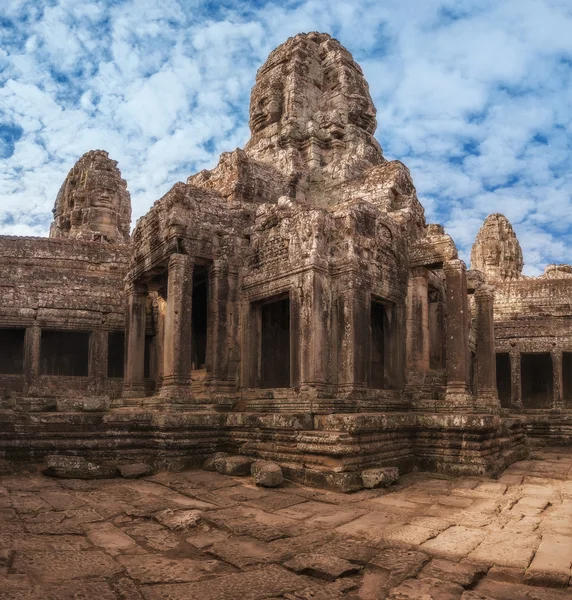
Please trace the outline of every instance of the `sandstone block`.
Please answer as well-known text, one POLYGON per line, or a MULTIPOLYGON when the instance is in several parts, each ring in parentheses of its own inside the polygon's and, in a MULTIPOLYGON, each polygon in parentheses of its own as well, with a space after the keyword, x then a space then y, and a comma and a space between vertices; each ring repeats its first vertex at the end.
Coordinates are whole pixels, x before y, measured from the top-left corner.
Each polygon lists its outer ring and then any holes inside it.
POLYGON ((90 462, 82 457, 58 455, 47 455, 44 459, 45 468, 41 471, 47 475, 55 477, 83 479, 97 479, 112 478, 118 476, 118 471, 116 467, 99 465, 90 462))
POLYGON ((366 469, 362 471, 362 478, 364 487, 369 489, 381 487, 387 487, 398 480, 399 472, 396 467, 387 467, 383 468, 378 468, 366 469))
POLYGON ((559 535, 544 535, 538 549, 530 566, 526 572, 524 579, 525 583, 532 585, 555 587, 567 587, 570 578, 572 562, 572 537, 559 535))
POLYGON ((256 484, 263 487, 278 487, 283 483, 284 479, 282 470, 278 464, 268 461, 255 461, 251 467, 251 473, 254 477, 256 484))
POLYGON ((221 474, 236 476, 246 476, 250 474, 253 461, 253 459, 245 456, 233 456, 216 459, 215 463, 216 471, 221 474))
POLYGON ((417 600, 421 599, 450 600, 460 600, 464 590, 460 585, 431 578, 425 579, 410 579, 405 581, 397 587, 392 590, 387 597, 388 600, 417 600))
POLYGON ((333 581, 339 577, 345 576, 357 573, 361 570, 361 567, 338 557, 326 554, 312 553, 306 553, 297 556, 283 564, 288 568, 297 573, 308 575, 329 581, 333 581))
POLYGON ((155 514, 154 517, 159 523, 172 530, 182 530, 194 527, 199 523, 202 515, 202 511, 196 510, 179 510, 175 511, 171 509, 166 509, 155 514))
POLYGON ((153 468, 149 465, 145 463, 134 463, 129 465, 119 466, 119 472, 123 478, 132 479, 142 477, 149 476, 153 474, 153 468))
POLYGON ((217 461, 221 462, 224 459, 229 455, 223 452, 217 452, 206 459, 203 465, 203 470, 213 472, 217 470, 216 465, 217 461))

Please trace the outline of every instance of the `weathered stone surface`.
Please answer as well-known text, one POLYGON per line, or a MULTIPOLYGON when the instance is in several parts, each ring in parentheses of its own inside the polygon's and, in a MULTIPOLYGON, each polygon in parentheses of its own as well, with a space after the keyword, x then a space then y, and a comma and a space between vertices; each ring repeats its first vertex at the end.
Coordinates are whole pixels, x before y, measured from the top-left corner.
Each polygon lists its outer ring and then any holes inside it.
POLYGON ((399 476, 399 470, 395 467, 382 468, 366 469, 362 471, 362 479, 365 488, 369 489, 381 487, 387 487, 398 480, 399 476))
POLYGON ((103 479, 117 477, 118 471, 116 467, 99 465, 89 462, 84 458, 75 456, 49 455, 44 458, 44 466, 43 473, 47 475, 55 477, 85 479, 103 479))
POLYGON ((433 578, 458 584, 466 588, 471 587, 485 574, 486 570, 467 563, 458 563, 440 559, 434 559, 422 569, 419 575, 420 578, 433 578))
POLYGON ((23 551, 16 554, 12 566, 13 572, 26 574, 43 581, 64 581, 71 579, 94 577, 106 578, 111 577, 122 570, 120 565, 115 562, 108 556, 102 552, 98 551, 70 552, 53 552, 23 551))
POLYGON ((187 600, 191 598, 201 598, 201 600, 234 600, 238 598, 245 600, 261 600, 265 598, 277 597, 287 593, 305 589, 307 585, 307 580, 276 565, 270 565, 261 569, 237 574, 223 576, 214 580, 180 585, 160 585, 149 587, 143 590, 145 600, 187 600))
POLYGON ((387 600, 418 600, 422 598, 429 600, 460 600, 464 590, 461 586, 454 583, 431 578, 426 578, 422 579, 410 579, 404 582, 392 590, 387 596, 387 600))
POLYGON ((255 461, 251 467, 251 472, 257 485, 264 487, 268 487, 272 488, 280 486, 284 481, 282 470, 278 464, 267 461, 255 461))
POLYGON ((527 568, 540 542, 540 536, 532 534, 531 535, 499 532, 489 534, 481 544, 472 552, 468 556, 469 561, 478 563, 490 566, 494 565, 518 568, 527 568))
POLYGON ((178 510, 166 509, 154 514, 154 518, 161 524, 172 530, 184 530, 195 527, 200 521, 203 514, 202 511, 196 510, 178 510))
POLYGON ((243 476, 250 475, 253 458, 242 456, 230 456, 225 458, 220 457, 214 461, 217 472, 224 475, 243 476))
POLYGON ((542 540, 526 573, 524 579, 525 583, 533 585, 557 587, 566 587, 569 583, 572 574, 571 570, 572 564, 572 537, 559 535, 543 535, 542 540))
POLYGON ((284 566, 297 573, 308 575, 321 579, 333 581, 339 577, 355 574, 362 570, 359 566, 341 558, 327 554, 317 553, 306 553, 301 554, 290 560, 284 563, 284 566))
POLYGON ((139 555, 135 556, 121 556, 118 561, 124 566, 129 576, 138 582, 144 584, 190 582, 199 580, 214 573, 220 565, 217 561, 199 561, 181 558, 175 560, 163 557, 150 555, 139 555))
POLYGON ((149 476, 153 474, 153 468, 149 465, 145 463, 132 463, 134 464, 123 465, 119 467, 120 474, 123 478, 132 479, 149 476))

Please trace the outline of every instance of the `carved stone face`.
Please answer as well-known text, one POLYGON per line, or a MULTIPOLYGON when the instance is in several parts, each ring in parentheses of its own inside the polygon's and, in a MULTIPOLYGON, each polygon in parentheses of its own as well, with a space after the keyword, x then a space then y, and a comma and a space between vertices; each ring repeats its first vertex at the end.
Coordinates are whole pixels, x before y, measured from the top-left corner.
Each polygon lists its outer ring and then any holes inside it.
POLYGON ((484 251, 484 260, 486 265, 491 266, 499 266, 500 262, 500 250, 499 246, 495 243, 490 243, 485 246, 484 251))
POLYGON ((55 225, 52 229, 55 236, 89 239, 100 234, 113 241, 121 241, 127 239, 130 213, 130 198, 115 162, 109 158, 105 151, 90 151, 81 157, 68 175, 58 195, 54 211, 55 225), (70 222, 70 228, 57 224, 70 222))
POLYGON ((269 88, 267 95, 265 94, 255 102, 255 104, 251 109, 250 125, 253 133, 259 132, 273 124, 279 122, 282 115, 283 102, 282 91, 279 87, 269 88))

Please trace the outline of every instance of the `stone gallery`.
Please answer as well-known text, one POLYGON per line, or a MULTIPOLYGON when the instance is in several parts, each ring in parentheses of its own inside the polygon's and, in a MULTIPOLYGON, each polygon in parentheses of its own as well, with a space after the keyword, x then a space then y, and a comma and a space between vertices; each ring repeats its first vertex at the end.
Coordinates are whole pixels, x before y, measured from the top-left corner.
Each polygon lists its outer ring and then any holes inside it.
POLYGON ((5 470, 55 454, 84 457, 96 463, 143 460, 157 469, 179 470, 200 465, 215 452, 274 461, 291 482, 346 492, 360 490, 396 467, 401 475, 416 469, 464 476, 496 474, 526 455, 530 442, 569 444, 572 440, 572 266, 550 264, 539 278, 522 276, 523 254, 511 225, 501 213, 488 216, 476 238, 469 271, 442 225, 427 223, 410 174, 403 162, 386 160, 375 137, 376 113, 362 72, 347 50, 327 34, 296 35, 272 52, 258 72, 250 103, 250 139, 244 148, 223 154, 217 166, 175 184, 137 223, 130 236, 131 198, 116 162, 100 149, 85 153, 71 169, 56 198, 49 238, 0 237, 0 450, 5 470))

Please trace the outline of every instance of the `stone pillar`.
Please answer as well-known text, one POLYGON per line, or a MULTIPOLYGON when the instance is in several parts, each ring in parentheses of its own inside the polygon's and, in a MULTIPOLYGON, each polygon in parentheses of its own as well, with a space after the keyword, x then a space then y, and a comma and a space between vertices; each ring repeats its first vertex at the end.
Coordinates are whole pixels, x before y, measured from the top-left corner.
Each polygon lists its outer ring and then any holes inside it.
POLYGON ((328 329, 330 306, 325 275, 321 270, 310 270, 302 275, 302 287, 299 294, 300 310, 300 332, 304 342, 292 336, 292 344, 299 345, 300 359, 300 382, 302 386, 323 387, 328 381, 328 367, 330 363, 330 349, 328 329))
POLYGON ((164 373, 164 342, 165 320, 167 305, 166 301, 162 296, 158 295, 156 299, 156 324, 155 347, 156 371, 156 389, 158 393, 161 389, 164 373))
POLYGON ((90 342, 89 365, 89 376, 91 380, 90 392, 97 396, 105 395, 107 391, 106 389, 108 354, 108 331, 100 330, 92 331, 90 342))
POLYGON ((191 350, 192 330, 192 299, 194 258, 181 254, 174 254, 170 257, 168 269, 168 283, 167 306, 165 315, 163 377, 161 396, 171 398, 189 398, 190 394, 192 362, 191 350))
POLYGON ((521 379, 521 355, 519 351, 515 349, 511 349, 509 356, 510 356, 511 372, 511 409, 518 410, 522 410, 523 406, 522 402, 521 379))
POLYGON ((452 411, 473 411, 473 396, 470 391, 470 360, 469 335, 469 313, 465 264, 459 258, 444 263, 446 297, 447 329, 446 358, 447 387, 445 397, 446 409, 452 411))
POLYGON ((553 409, 564 409, 563 394, 563 371, 562 367, 563 359, 563 352, 560 350, 554 350, 551 352, 553 372, 553 409))
POLYGON ((145 285, 138 282, 127 284, 126 293, 126 299, 127 305, 126 310, 125 351, 124 384, 123 397, 141 397, 145 396, 144 375, 145 341, 145 331, 146 309, 147 289, 145 285))
POLYGON ((36 325, 27 328, 25 334, 24 365, 24 377, 25 381, 24 388, 24 394, 31 395, 34 393, 33 388, 40 374, 40 362, 41 340, 41 328, 36 325))
POLYGON ((338 300, 338 325, 337 381, 341 392, 349 393, 366 389, 366 359, 369 355, 368 349, 370 345, 365 343, 368 339, 370 309, 367 303, 368 296, 363 288, 353 287, 342 292, 338 300))
POLYGON ((476 411, 481 412, 497 412, 500 408, 496 379, 496 358, 494 332, 494 291, 493 287, 482 285, 474 294, 476 313, 476 411))
POLYGON ((208 306, 207 329, 206 363, 208 386, 214 390, 222 386, 224 387, 228 372, 228 343, 229 309, 229 288, 228 265, 221 260, 214 260, 208 271, 208 306))
POLYGON ((408 387, 415 387, 423 385, 430 367, 429 309, 428 286, 428 271, 423 266, 411 269, 409 279, 406 306, 406 378, 408 387))

